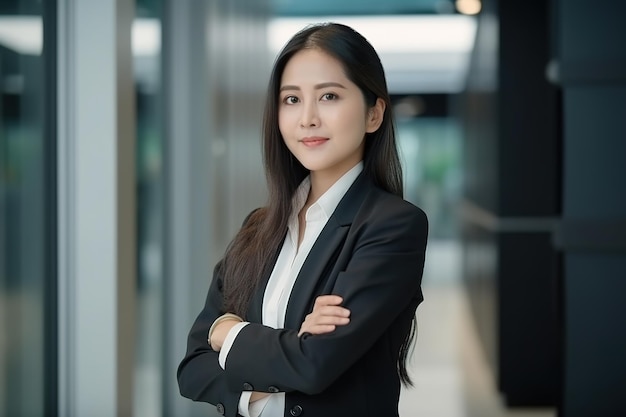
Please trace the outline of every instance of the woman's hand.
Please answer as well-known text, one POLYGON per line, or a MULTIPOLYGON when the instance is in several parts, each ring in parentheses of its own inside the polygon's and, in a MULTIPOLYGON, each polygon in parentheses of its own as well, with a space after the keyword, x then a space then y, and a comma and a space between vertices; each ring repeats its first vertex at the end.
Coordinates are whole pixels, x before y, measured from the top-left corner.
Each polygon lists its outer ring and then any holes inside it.
POLYGON ((219 352, 229 332, 236 324, 240 323, 240 321, 233 319, 226 319, 228 320, 221 321, 214 329, 209 342, 211 347, 214 351, 219 352))
POLYGON ((264 398, 270 395, 269 393, 253 391, 250 398, 249 402, 252 403, 259 400, 264 398))
POLYGON ((340 306, 343 300, 340 296, 334 295, 323 295, 316 298, 312 312, 305 317, 305 321, 302 324, 298 334, 300 337, 303 333, 320 334, 329 333, 335 330, 336 326, 341 325, 345 325, 349 323, 350 310, 340 306))

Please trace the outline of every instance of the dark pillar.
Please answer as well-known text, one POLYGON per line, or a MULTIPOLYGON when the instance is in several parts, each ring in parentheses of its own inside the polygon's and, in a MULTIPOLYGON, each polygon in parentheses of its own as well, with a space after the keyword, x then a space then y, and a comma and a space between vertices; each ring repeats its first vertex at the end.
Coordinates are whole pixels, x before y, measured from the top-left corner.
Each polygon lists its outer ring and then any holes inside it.
POLYGON ((555 238, 556 245, 564 251, 564 364, 561 415, 567 417, 593 417, 626 416, 626 129, 626 22, 626 3, 622 1, 605 1, 558 0, 555 31, 558 39, 558 79, 563 89, 563 184, 563 218, 555 238))
POLYGON ((546 2, 517 2, 496 0, 484 2, 484 9, 479 18, 479 30, 472 60, 468 89, 462 106, 465 120, 465 176, 466 180, 464 208, 465 276, 479 333, 505 401, 513 406, 555 405, 558 391, 558 333, 557 329, 559 256, 551 243, 553 229, 560 212, 560 163, 556 88, 547 81, 545 71, 550 58, 550 8, 546 2))

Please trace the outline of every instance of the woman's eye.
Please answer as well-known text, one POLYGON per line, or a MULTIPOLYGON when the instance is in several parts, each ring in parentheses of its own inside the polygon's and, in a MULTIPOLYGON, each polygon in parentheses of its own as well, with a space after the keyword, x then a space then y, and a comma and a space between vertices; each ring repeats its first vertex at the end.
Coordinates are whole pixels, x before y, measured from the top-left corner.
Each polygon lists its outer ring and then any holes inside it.
POLYGON ((284 98, 283 101, 286 104, 294 104, 298 102, 298 98, 294 96, 288 96, 284 98))
POLYGON ((322 96, 322 100, 328 101, 330 100, 334 100, 338 97, 333 93, 326 93, 322 96))

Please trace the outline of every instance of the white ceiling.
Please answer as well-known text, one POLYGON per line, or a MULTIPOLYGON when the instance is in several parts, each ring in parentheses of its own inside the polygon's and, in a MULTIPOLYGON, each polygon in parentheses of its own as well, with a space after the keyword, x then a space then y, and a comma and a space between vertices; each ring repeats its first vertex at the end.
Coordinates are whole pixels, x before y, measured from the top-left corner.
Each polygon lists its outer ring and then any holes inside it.
POLYGON ((474 17, 462 15, 404 15, 402 16, 338 16, 280 17, 272 19, 269 26, 268 41, 271 54, 275 56, 292 35, 310 23, 333 21, 349 25, 367 38, 379 54, 387 76, 389 90, 393 94, 424 93, 457 93, 463 90, 476 31, 476 21, 474 17))

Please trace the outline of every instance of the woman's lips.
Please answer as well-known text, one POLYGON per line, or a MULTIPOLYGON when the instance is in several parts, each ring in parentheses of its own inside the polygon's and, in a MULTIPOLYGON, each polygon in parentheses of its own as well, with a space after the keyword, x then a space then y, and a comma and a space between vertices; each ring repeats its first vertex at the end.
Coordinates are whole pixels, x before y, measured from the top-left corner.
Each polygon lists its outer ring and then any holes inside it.
POLYGON ((325 143, 329 140, 329 138, 321 137, 307 137, 302 139, 301 140, 301 141, 305 146, 310 147, 316 147, 321 145, 325 143))

